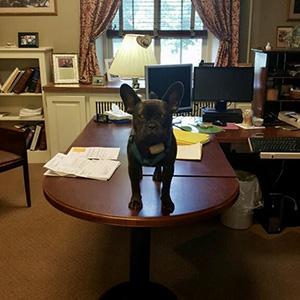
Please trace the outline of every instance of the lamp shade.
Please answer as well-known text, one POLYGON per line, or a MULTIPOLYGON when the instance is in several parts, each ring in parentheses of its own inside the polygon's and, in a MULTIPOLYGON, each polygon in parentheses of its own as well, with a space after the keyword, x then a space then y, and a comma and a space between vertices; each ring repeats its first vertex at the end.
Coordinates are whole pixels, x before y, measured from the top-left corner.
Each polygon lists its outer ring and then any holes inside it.
POLYGON ((148 34, 144 36, 132 34, 127 34, 124 38, 120 47, 110 67, 109 73, 123 77, 138 78, 145 77, 145 65, 152 65, 157 63, 151 45, 151 38, 148 34))

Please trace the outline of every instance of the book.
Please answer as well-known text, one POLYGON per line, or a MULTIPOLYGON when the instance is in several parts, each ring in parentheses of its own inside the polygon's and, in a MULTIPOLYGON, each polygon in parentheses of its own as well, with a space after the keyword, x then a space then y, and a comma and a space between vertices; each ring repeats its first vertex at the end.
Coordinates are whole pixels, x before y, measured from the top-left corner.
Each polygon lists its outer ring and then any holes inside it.
POLYGON ((13 90, 13 92, 19 94, 23 92, 25 90, 26 86, 27 83, 31 76, 33 72, 33 69, 31 68, 26 68, 22 76, 16 85, 13 90))
POLYGON ((22 129, 25 130, 28 126, 23 123, 17 123, 19 124, 15 124, 14 127, 18 129, 22 129))
POLYGON ((31 152, 32 151, 36 150, 38 142, 38 140, 40 136, 42 125, 43 124, 37 124, 35 128, 34 134, 32 140, 30 147, 31 152))
POLYGON ((14 81, 9 88, 7 92, 7 93, 11 93, 18 82, 24 73, 24 70, 21 70, 17 76, 14 81))
POLYGON ((41 93, 41 79, 39 75, 35 90, 35 93, 41 93))
POLYGON ((38 148, 42 151, 47 149, 46 137, 45 126, 42 126, 39 142, 38 148))
POLYGON ((33 93, 35 92, 36 87, 38 80, 38 79, 40 75, 40 71, 38 67, 37 66, 34 70, 33 74, 29 82, 28 83, 28 92, 33 93))
POLYGON ((26 129, 26 148, 29 149, 30 147, 33 136, 34 135, 35 127, 34 125, 30 125, 32 126, 28 126, 26 129))
POLYGON ((8 90, 11 85, 19 73, 20 71, 18 67, 17 66, 9 76, 2 86, 1 88, 1 92, 6 93, 7 93, 8 90))

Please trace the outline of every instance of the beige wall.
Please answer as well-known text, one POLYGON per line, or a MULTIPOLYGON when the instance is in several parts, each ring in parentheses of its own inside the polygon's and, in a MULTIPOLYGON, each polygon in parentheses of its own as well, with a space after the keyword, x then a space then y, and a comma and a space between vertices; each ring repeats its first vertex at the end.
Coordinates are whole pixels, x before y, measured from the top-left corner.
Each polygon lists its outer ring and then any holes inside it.
MULTIPOLYGON (((17 40, 18 32, 39 32, 40 46, 49 46, 54 48, 54 52, 59 53, 79 53, 80 24, 79 13, 80 13, 79 4, 79 0, 57 0, 58 16, 0 16, 0 46, 4 46, 6 42, 13 42, 17 44, 17 40)), ((253 0, 253 11, 251 37, 251 43, 248 42, 249 11, 251 0, 241 0, 241 11, 240 52, 240 62, 247 62, 247 53, 249 46, 253 48, 265 46, 268 41, 275 47, 276 39, 276 30, 277 26, 294 26, 300 23, 300 22, 286 22, 287 0, 253 0)), ((251 54, 249 61, 254 60, 251 54)))
POLYGON ((251 48, 264 47, 269 41, 272 47, 276 47, 276 34, 277 26, 294 26, 299 25, 300 21, 287 21, 287 0, 253 0, 253 18, 252 23, 251 48))
POLYGON ((18 32, 39 32, 39 44, 41 47, 46 46, 53 47, 55 53, 79 53, 80 22, 79 19, 79 0, 57 0, 57 6, 58 16, 0 16, 0 46, 4 46, 8 42, 12 42, 18 44, 18 32))

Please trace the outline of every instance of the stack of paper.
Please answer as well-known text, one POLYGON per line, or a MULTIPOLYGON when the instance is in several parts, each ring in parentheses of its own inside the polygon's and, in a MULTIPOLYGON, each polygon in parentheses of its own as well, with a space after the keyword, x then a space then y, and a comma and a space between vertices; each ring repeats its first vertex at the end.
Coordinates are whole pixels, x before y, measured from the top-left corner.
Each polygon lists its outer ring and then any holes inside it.
POLYGON ((29 107, 25 108, 22 108, 19 113, 19 116, 22 117, 42 117, 43 115, 42 107, 37 108, 35 107, 29 107))
POLYGON ((177 159, 190 160, 201 160, 202 156, 202 145, 208 142, 209 142, 210 139, 208 134, 195 133, 181 130, 177 130, 175 129, 173 130, 177 143, 177 159))
POLYGON ((48 162, 43 166, 48 169, 44 174, 48 176, 54 176, 81 177, 100 180, 109 180, 114 173, 116 169, 120 166, 120 162, 115 160, 119 154, 120 148, 113 148, 93 147, 89 148, 77 147, 73 147, 66 156, 66 154, 59 153, 55 156, 48 162))

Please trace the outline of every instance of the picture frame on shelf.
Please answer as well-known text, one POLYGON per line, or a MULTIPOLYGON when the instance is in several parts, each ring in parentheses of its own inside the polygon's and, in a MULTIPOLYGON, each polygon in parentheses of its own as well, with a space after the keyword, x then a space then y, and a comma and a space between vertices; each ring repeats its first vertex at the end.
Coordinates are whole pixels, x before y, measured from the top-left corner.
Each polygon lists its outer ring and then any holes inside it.
POLYGON ((291 26, 279 26, 277 27, 276 36, 276 47, 279 48, 289 47, 290 45, 290 44, 289 40, 286 40, 286 36, 293 30, 293 27, 291 26))
POLYGON ((287 0, 288 4, 287 9, 287 21, 300 20, 300 0, 287 0))
POLYGON ((110 74, 108 71, 112 63, 113 59, 111 58, 109 59, 105 59, 105 66, 107 77, 107 81, 110 82, 114 81, 118 81, 120 80, 120 76, 116 75, 110 74))
POLYGON ((105 77, 103 76, 93 76, 92 79, 92 85, 96 85, 103 86, 105 85, 105 77))
POLYGON ((57 0, 39 1, 33 1, 31 0, 26 2, 27 3, 22 5, 24 6, 8 6, 6 2, 8 1, 0 1, 0 15, 57 15, 57 0))
POLYGON ((54 79, 54 83, 77 83, 79 82, 78 61, 78 55, 76 54, 53 54, 53 65, 54 79))
POLYGON ((19 32, 18 35, 18 47, 21 48, 38 48, 39 46, 39 34, 36 32, 19 32))

